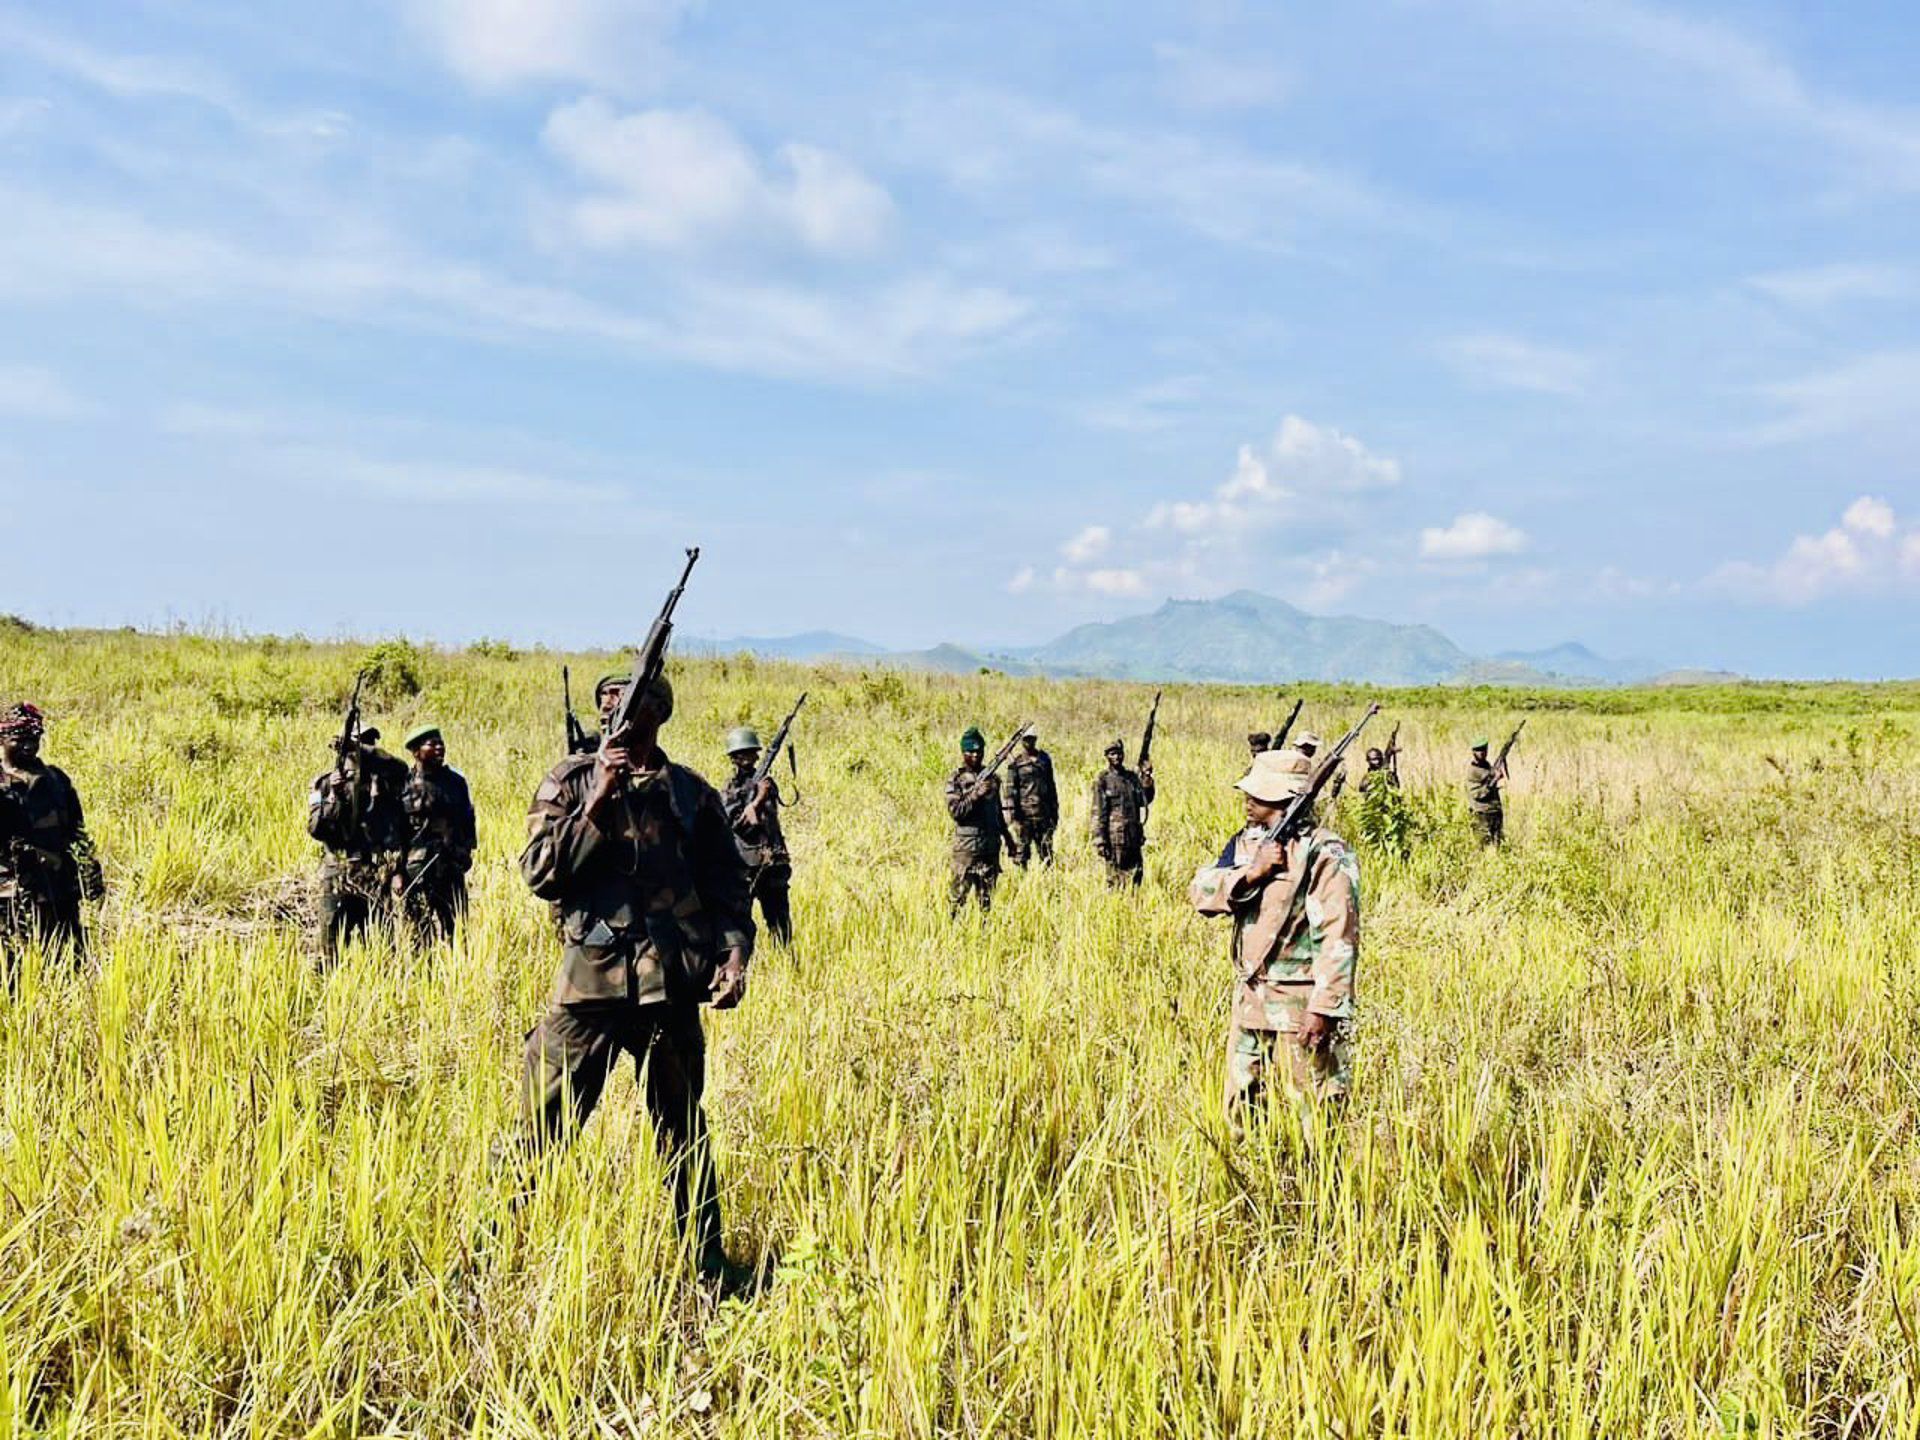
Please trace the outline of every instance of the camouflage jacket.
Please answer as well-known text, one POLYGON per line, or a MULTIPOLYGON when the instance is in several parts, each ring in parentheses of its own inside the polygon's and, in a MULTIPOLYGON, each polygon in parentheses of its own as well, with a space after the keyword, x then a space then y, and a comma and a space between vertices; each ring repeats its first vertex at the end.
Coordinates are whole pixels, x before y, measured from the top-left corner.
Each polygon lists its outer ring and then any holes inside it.
POLYGON ((437 864, 459 874, 469 869, 477 842, 475 813, 465 777, 451 767, 443 765, 430 775, 417 766, 411 771, 401 798, 409 829, 407 852, 408 871, 416 873, 437 855, 441 857, 437 864))
POLYGON ((1007 778, 1002 801, 1004 817, 1010 826, 1016 820, 1031 825, 1057 825, 1059 812, 1058 799, 1051 757, 1046 751, 1036 749, 1032 755, 1017 750, 1006 766, 1007 778))
POLYGON ((80 865, 91 862, 92 844, 86 833, 80 799, 67 774, 56 766, 43 765, 30 774, 0 774, 0 896, 10 896, 31 889, 41 889, 51 898, 71 899, 80 893, 80 865))
POLYGON ((1476 813, 1494 813, 1502 810, 1501 776, 1494 766, 1471 760, 1467 771, 1466 786, 1469 808, 1476 813))
POLYGON ((751 951, 755 933, 750 911, 750 883, 717 792, 694 771, 661 758, 661 768, 634 772, 613 833, 603 832, 585 814, 598 758, 584 755, 566 758, 553 768, 538 789, 528 815, 529 838, 520 859, 521 872, 534 894, 555 904, 564 948, 552 995, 556 1004, 624 1001, 637 1005, 665 1002, 696 1003, 705 997, 713 971, 726 950, 751 951))
POLYGON ((1288 840, 1286 869, 1262 882, 1249 882, 1246 875, 1262 837, 1260 832, 1243 831, 1230 842, 1217 863, 1196 873, 1189 899, 1202 915, 1230 915, 1233 919, 1232 956, 1237 982, 1234 1000, 1234 1022, 1243 1029, 1289 1030, 1303 999, 1306 1010, 1337 1019, 1352 1015, 1355 968, 1360 936, 1358 861, 1342 840, 1323 827, 1288 840))
POLYGON ((950 776, 945 788, 945 802, 955 825, 954 843, 956 848, 969 848, 982 853, 997 852, 1004 832, 999 779, 998 775, 983 777, 984 772, 971 771, 963 765, 950 776), (980 786, 977 798, 973 793, 976 785, 980 786))
POLYGON ((1103 769, 1094 782, 1090 807, 1090 828, 1096 846, 1103 855, 1138 849, 1143 844, 1146 811, 1154 799, 1156 789, 1150 780, 1123 766, 1118 769, 1103 769))
POLYGON ((360 860, 405 849, 408 826, 403 800, 410 769, 390 753, 374 748, 362 748, 350 766, 351 784, 343 791, 332 789, 333 769, 317 775, 310 789, 307 827, 310 835, 338 857, 360 860))
POLYGON ((736 825, 753 797, 753 769, 736 773, 721 793, 723 806, 743 862, 752 868, 790 864, 790 856, 785 841, 780 815, 781 800, 777 783, 769 774, 767 799, 757 810, 754 823, 742 829, 736 825))
POLYGON ((1358 792, 1364 794, 1377 786, 1384 786, 1388 788, 1398 788, 1400 784, 1398 777, 1389 766, 1383 766, 1366 768, 1357 784, 1358 792))

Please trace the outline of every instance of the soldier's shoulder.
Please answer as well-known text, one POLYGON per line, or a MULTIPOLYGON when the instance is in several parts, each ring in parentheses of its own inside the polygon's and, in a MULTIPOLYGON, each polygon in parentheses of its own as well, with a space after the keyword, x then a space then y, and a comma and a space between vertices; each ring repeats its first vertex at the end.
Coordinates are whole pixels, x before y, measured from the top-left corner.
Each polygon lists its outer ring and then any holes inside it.
POLYGON ((572 755, 563 758, 549 770, 539 786, 536 795, 536 801, 546 801, 566 792, 569 788, 578 783, 583 773, 591 768, 597 758, 592 755, 572 755))

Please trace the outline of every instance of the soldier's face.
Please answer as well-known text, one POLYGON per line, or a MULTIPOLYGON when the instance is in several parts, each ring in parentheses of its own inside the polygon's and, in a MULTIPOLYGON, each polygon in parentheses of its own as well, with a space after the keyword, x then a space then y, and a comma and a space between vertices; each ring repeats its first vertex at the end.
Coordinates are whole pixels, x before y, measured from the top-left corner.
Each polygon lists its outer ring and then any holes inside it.
POLYGON ((1249 824, 1257 826, 1270 826, 1278 820, 1282 812, 1282 806, 1263 801, 1251 795, 1244 795, 1246 817, 1249 824))
POLYGON ((1117 770, 1121 767, 1124 756, 1122 752, 1109 750, 1105 756, 1109 769, 1117 770))
POLYGON ((444 741, 438 737, 433 737, 421 742, 413 751, 415 757, 423 769, 434 770, 444 765, 446 752, 444 741))
POLYGON ((626 687, 622 685, 610 685, 601 690, 596 697, 598 701, 601 721, 603 725, 609 723, 618 705, 626 687))
POLYGON ((984 761, 984 755, 982 751, 968 749, 962 751, 962 763, 965 769, 976 770, 982 768, 984 761))
POLYGON ((29 731, 10 735, 0 740, 0 755, 10 764, 28 763, 37 758, 40 746, 40 736, 29 731))
POLYGON ((730 757, 736 769, 743 772, 750 771, 757 767, 760 757, 760 751, 755 748, 730 752, 730 757))

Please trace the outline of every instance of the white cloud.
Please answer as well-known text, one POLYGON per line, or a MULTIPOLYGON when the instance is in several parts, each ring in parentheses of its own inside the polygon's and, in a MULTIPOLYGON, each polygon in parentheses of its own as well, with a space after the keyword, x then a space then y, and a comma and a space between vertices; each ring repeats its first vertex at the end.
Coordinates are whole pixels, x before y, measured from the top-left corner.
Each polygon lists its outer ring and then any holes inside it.
POLYGON ((1444 361, 1470 383, 1488 387, 1570 396, 1582 394, 1590 384, 1593 366, 1590 357, 1568 349, 1538 344, 1512 335, 1481 333, 1454 337, 1441 342, 1438 349, 1444 361))
POLYGON ((1075 565, 1087 565, 1107 552, 1112 542, 1112 531, 1108 526, 1095 524, 1088 526, 1063 545, 1061 552, 1065 559, 1075 565))
POLYGON ((1822 533, 1797 535, 1770 566, 1737 561, 1724 565, 1707 578, 1707 586, 1756 601, 1791 606, 1805 605, 1838 592, 1879 589, 1903 580, 1920 579, 1920 526, 1903 525, 1890 504, 1874 496, 1862 496, 1847 506, 1838 525, 1822 533))
POLYGON ((59 376, 42 368, 26 366, 0 366, 0 414, 31 420, 67 421, 81 419, 94 413, 94 407, 82 399, 59 376))
POLYGON ((1748 285, 1780 303, 1801 309, 1818 310, 1853 300, 1900 300, 1920 296, 1920 275, 1910 268, 1886 264, 1838 263, 1826 265, 1771 272, 1750 277, 1748 285))
POLYGON ((653 81, 664 64, 666 40, 678 19, 693 8, 696 0, 405 0, 412 23, 448 67, 477 89, 497 90, 540 81, 582 81, 618 91, 631 91, 653 81))
POLYGON ((542 133, 546 146, 581 178, 602 187, 570 207, 573 230, 587 244, 607 248, 637 245, 655 249, 686 250, 741 236, 778 234, 820 254, 847 255, 873 250, 882 240, 894 214, 888 193, 844 158, 815 147, 790 143, 777 152, 781 173, 770 173, 726 124, 703 110, 654 109, 622 114, 600 97, 588 97, 553 110, 542 133))
POLYGON ((1104 567, 1087 570, 1059 567, 1054 571, 1053 578, 1056 588, 1065 591, 1081 590, 1105 597, 1140 597, 1148 592, 1147 577, 1141 569, 1126 567, 1104 567))
POLYGON ((1424 528, 1420 533, 1419 552, 1422 558, 1443 562, 1468 562, 1523 553, 1530 545, 1526 534, 1514 525, 1484 512, 1469 512, 1459 515, 1449 526, 1424 528))
POLYGON ((1027 593, 1034 587, 1037 577, 1034 566, 1023 566, 1006 583, 1005 588, 1008 593, 1017 595, 1027 593))

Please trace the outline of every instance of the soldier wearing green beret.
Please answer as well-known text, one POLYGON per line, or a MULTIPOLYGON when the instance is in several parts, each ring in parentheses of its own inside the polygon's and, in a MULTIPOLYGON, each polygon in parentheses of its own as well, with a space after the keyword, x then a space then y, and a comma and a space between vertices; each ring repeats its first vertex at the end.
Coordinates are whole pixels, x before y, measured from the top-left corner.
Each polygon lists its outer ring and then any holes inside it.
POLYGON ((720 794, 742 858, 753 878, 753 896, 759 903, 762 922, 769 933, 782 945, 791 945, 790 885, 793 867, 778 813, 784 802, 772 774, 756 784, 754 775, 760 763, 762 743, 754 728, 741 725, 730 732, 724 740, 734 773, 720 794))
POLYGON ((970 900, 978 903, 983 912, 990 911, 993 893, 1000 873, 1000 858, 1004 828, 998 776, 984 774, 985 740, 978 728, 969 726, 960 740, 961 763, 944 787, 946 804, 955 827, 951 852, 950 905, 956 917, 970 900))
POLYGON ((1503 767, 1489 758, 1489 741, 1483 737, 1473 740, 1465 781, 1469 807, 1477 831, 1484 845, 1498 845, 1503 838, 1504 810, 1501 788, 1505 776, 1503 767))
POLYGON ((467 877, 477 843, 474 809, 465 777, 446 763, 446 747, 440 728, 429 723, 410 732, 403 743, 415 762, 401 796, 407 820, 407 843, 395 881, 403 915, 416 936, 424 941, 450 939, 467 906, 467 877))

